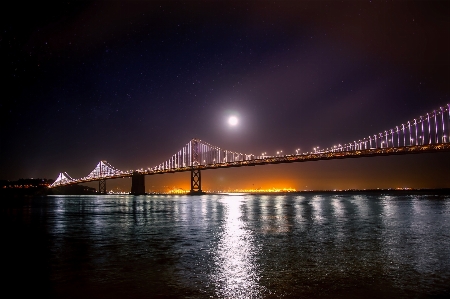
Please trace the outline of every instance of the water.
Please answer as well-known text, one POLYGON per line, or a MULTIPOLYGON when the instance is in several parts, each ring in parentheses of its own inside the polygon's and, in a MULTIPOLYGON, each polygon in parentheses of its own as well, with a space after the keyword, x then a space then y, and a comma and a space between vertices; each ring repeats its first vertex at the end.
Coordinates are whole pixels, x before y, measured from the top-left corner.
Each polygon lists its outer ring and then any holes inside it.
POLYGON ((265 196, 246 195, 238 196, 213 195, 203 196, 54 196, 28 199, 2 200, 1 206, 2 266, 2 289, 6 294, 43 296, 49 298, 313 298, 443 298, 450 295, 450 196, 414 195, 407 196, 310 194, 306 195, 265 196))

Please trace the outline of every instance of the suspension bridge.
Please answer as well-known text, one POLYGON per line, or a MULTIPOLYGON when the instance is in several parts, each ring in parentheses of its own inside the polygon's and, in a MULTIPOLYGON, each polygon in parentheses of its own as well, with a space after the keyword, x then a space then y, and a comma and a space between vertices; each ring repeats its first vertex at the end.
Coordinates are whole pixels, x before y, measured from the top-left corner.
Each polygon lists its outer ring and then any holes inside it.
POLYGON ((246 154, 226 150, 197 139, 191 140, 167 160, 154 167, 123 171, 115 168, 106 161, 100 161, 97 165, 87 176, 76 179, 71 178, 66 172, 60 173, 51 188, 95 181, 99 181, 99 194, 106 194, 106 180, 128 177, 132 178, 131 194, 138 195, 145 194, 145 176, 150 175, 181 172, 190 172, 191 189, 189 194, 202 194, 201 179, 201 170, 264 165, 338 159, 394 155, 398 155, 450 151, 450 104, 438 109, 402 124, 376 134, 368 136, 362 139, 344 144, 334 145, 328 148, 315 148, 310 152, 301 153, 297 149, 295 154, 286 154, 268 155, 264 153, 260 155, 246 154))

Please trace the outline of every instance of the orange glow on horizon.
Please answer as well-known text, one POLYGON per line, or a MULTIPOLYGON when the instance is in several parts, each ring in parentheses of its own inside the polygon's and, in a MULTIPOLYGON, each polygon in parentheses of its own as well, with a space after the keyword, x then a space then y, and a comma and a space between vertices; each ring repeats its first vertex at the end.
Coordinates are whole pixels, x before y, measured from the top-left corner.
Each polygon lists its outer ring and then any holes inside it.
MULTIPOLYGON (((283 192, 292 192, 297 191, 293 182, 285 181, 272 181, 268 180, 266 181, 258 182, 257 184, 246 182, 240 182, 236 184, 235 182, 226 185, 224 184, 215 184, 208 182, 202 182, 202 190, 206 192, 235 192, 258 193, 283 192)), ((150 193, 184 194, 190 191, 190 185, 186 183, 186 180, 177 180, 175 181, 168 182, 162 186, 148 186, 146 191, 150 193)))

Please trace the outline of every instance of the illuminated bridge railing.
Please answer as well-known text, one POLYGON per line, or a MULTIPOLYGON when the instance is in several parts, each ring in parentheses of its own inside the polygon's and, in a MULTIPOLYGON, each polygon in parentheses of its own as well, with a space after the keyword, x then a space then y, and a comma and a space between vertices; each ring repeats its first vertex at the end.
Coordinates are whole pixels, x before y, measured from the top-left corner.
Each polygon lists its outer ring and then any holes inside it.
MULTIPOLYGON (((450 151, 450 143, 442 144, 423 145, 388 148, 379 148, 344 151, 322 151, 314 153, 307 153, 291 155, 277 156, 268 156, 264 158, 259 158, 251 160, 247 160, 208 164, 200 164, 194 167, 195 169, 213 169, 260 165, 288 163, 337 159, 352 158, 376 156, 398 155, 418 153, 431 152, 450 151)), ((140 170, 139 172, 147 175, 190 171, 193 167, 181 167, 179 168, 150 170, 140 170)))
POLYGON ((449 143, 450 127, 450 104, 447 105, 424 115, 392 128, 365 138, 342 145, 335 145, 324 150, 333 152, 340 151, 346 151, 368 149, 373 149, 395 147, 397 148, 410 146, 427 145, 445 143, 449 143))
POLYGON ((260 155, 247 154, 226 150, 197 139, 191 140, 167 160, 153 167, 124 171, 116 169, 106 161, 100 161, 88 176, 78 179, 72 179, 66 172, 60 173, 57 179, 50 187, 54 187, 87 182, 118 178, 131 177, 135 174, 149 175, 189 171, 193 169, 211 169, 237 167, 322 160, 406 154, 445 151, 450 150, 450 104, 431 112, 382 132, 349 143, 336 145, 324 149, 317 147, 310 152, 298 153, 291 155, 282 155, 278 154, 274 156, 264 154, 260 155))

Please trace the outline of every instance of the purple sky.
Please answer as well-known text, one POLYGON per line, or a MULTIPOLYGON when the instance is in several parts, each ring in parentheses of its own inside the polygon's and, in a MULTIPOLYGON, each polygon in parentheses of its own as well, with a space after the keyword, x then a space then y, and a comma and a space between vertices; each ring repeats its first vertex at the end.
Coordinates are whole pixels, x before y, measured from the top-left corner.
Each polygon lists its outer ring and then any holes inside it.
MULTIPOLYGON (((99 2, 93 1, 55 4, 7 4, 1 13, 2 30, 0 36, 3 89, 1 104, 0 179, 14 179, 32 177, 56 178, 59 172, 66 171, 75 178, 87 175, 100 160, 106 160, 120 170, 154 166, 167 159, 193 137, 226 149, 245 153, 276 152, 294 153, 298 147, 307 152, 316 146, 325 147, 360 139, 394 127, 449 103, 450 99, 450 7, 449 1, 403 1, 399 2, 359 1, 254 1, 193 1, 99 2), (240 125, 230 129, 225 120, 229 114, 239 115, 240 125)), ((287 184, 298 189, 370 188, 383 187, 449 187, 450 153, 441 153, 398 157, 385 157, 279 165, 242 169, 208 171, 203 174, 205 188, 266 186, 287 184)), ((147 177, 147 186, 188 186, 189 174, 147 177)), ((129 180, 116 180, 110 185, 129 186, 129 180)))

